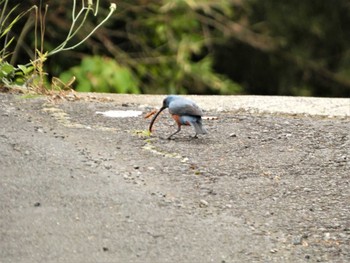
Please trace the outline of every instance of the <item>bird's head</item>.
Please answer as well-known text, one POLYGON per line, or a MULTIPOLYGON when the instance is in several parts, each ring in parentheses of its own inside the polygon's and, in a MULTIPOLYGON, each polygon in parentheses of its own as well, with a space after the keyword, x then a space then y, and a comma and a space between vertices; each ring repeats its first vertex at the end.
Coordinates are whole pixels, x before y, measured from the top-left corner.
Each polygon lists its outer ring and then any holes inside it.
POLYGON ((163 107, 163 109, 168 108, 170 103, 177 98, 179 97, 176 95, 170 95, 166 97, 163 101, 162 109, 163 107))
POLYGON ((149 128, 149 131, 152 132, 152 128, 153 124, 157 117, 164 109, 168 108, 171 102, 177 98, 179 97, 175 95, 170 95, 168 96, 163 100, 163 104, 161 108, 159 110, 154 116, 151 121, 149 128))

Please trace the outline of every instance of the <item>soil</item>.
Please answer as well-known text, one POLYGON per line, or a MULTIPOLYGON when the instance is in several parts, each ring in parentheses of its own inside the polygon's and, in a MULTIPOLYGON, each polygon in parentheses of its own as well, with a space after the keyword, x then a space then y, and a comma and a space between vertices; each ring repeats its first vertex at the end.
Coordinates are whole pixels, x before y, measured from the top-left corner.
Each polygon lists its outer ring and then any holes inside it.
POLYGON ((210 134, 194 139, 192 127, 186 127, 171 140, 164 139, 177 129, 174 122, 165 110, 154 126, 155 132, 149 137, 146 131, 150 121, 142 116, 130 118, 110 118, 95 113, 111 110, 142 110, 145 116, 153 107, 112 101, 86 100, 50 102, 45 97, 27 98, 10 94, 0 94, 0 180, 1 184, 0 199, 1 212, 0 262, 248 262, 350 262, 350 122, 348 117, 338 118, 281 114, 262 114, 239 111, 212 111, 204 113, 219 118, 202 122, 210 134))

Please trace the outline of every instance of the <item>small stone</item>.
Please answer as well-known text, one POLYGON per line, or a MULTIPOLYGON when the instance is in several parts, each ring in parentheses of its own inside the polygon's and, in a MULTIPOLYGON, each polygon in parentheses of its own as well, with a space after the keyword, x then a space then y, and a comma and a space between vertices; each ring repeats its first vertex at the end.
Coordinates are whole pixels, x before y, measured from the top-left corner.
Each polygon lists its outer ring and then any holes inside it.
POLYGON ((331 233, 327 232, 325 233, 324 234, 324 240, 329 240, 330 238, 330 234, 331 233))
POLYGON ((112 167, 112 165, 108 164, 106 164, 104 165, 105 169, 110 170, 112 167))
POLYGON ((203 208, 204 207, 208 207, 209 203, 205 200, 204 199, 200 200, 199 206, 203 208))
POLYGON ((231 137, 236 137, 238 136, 234 133, 232 133, 228 136, 231 137))
POLYGON ((108 252, 106 251, 110 250, 106 247, 104 247, 102 248, 104 252, 108 252))
POLYGON ((133 168, 137 170, 137 169, 141 168, 137 165, 134 165, 133 168))
POLYGON ((301 245, 302 243, 302 241, 303 237, 301 236, 296 236, 298 237, 294 237, 293 240, 293 245, 301 245))
POLYGON ((43 129, 39 127, 35 127, 35 131, 39 132, 40 133, 44 133, 43 129))
POLYGON ((41 204, 40 202, 36 202, 34 205, 34 207, 38 207, 42 205, 41 204))

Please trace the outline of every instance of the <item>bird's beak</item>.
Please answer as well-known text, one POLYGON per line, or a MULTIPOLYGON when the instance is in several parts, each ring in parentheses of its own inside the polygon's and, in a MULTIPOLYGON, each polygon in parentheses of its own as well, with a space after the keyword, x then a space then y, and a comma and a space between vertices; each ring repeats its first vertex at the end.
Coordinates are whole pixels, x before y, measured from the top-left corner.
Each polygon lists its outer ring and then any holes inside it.
POLYGON ((152 132, 152 128, 153 124, 158 116, 166 107, 162 106, 164 107, 161 107, 159 111, 155 114, 151 121, 149 128, 149 132, 151 133, 152 132))

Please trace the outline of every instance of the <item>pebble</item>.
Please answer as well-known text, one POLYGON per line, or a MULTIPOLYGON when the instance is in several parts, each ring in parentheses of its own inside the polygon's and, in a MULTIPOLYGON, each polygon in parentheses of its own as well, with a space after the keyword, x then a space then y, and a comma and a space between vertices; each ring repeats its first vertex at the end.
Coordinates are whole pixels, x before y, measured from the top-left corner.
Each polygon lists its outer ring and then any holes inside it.
POLYGON ((292 241, 292 244, 295 245, 303 245, 303 240, 307 238, 308 238, 309 234, 307 233, 305 233, 299 236, 295 236, 292 241))
POLYGON ((199 206, 203 208, 204 207, 208 207, 209 203, 205 200, 204 199, 200 200, 199 206))
POLYGON ((35 131, 36 131, 40 133, 44 133, 44 130, 43 129, 39 127, 35 127, 35 131))
POLYGON ((331 233, 327 232, 325 233, 324 234, 324 240, 329 240, 330 238, 330 234, 331 233))
POLYGON ((301 236, 296 236, 298 237, 294 237, 293 240, 293 245, 301 245, 302 243, 302 241, 303 237, 301 236))
POLYGON ((104 167, 105 169, 110 170, 112 167, 113 166, 109 164, 105 164, 104 167))

